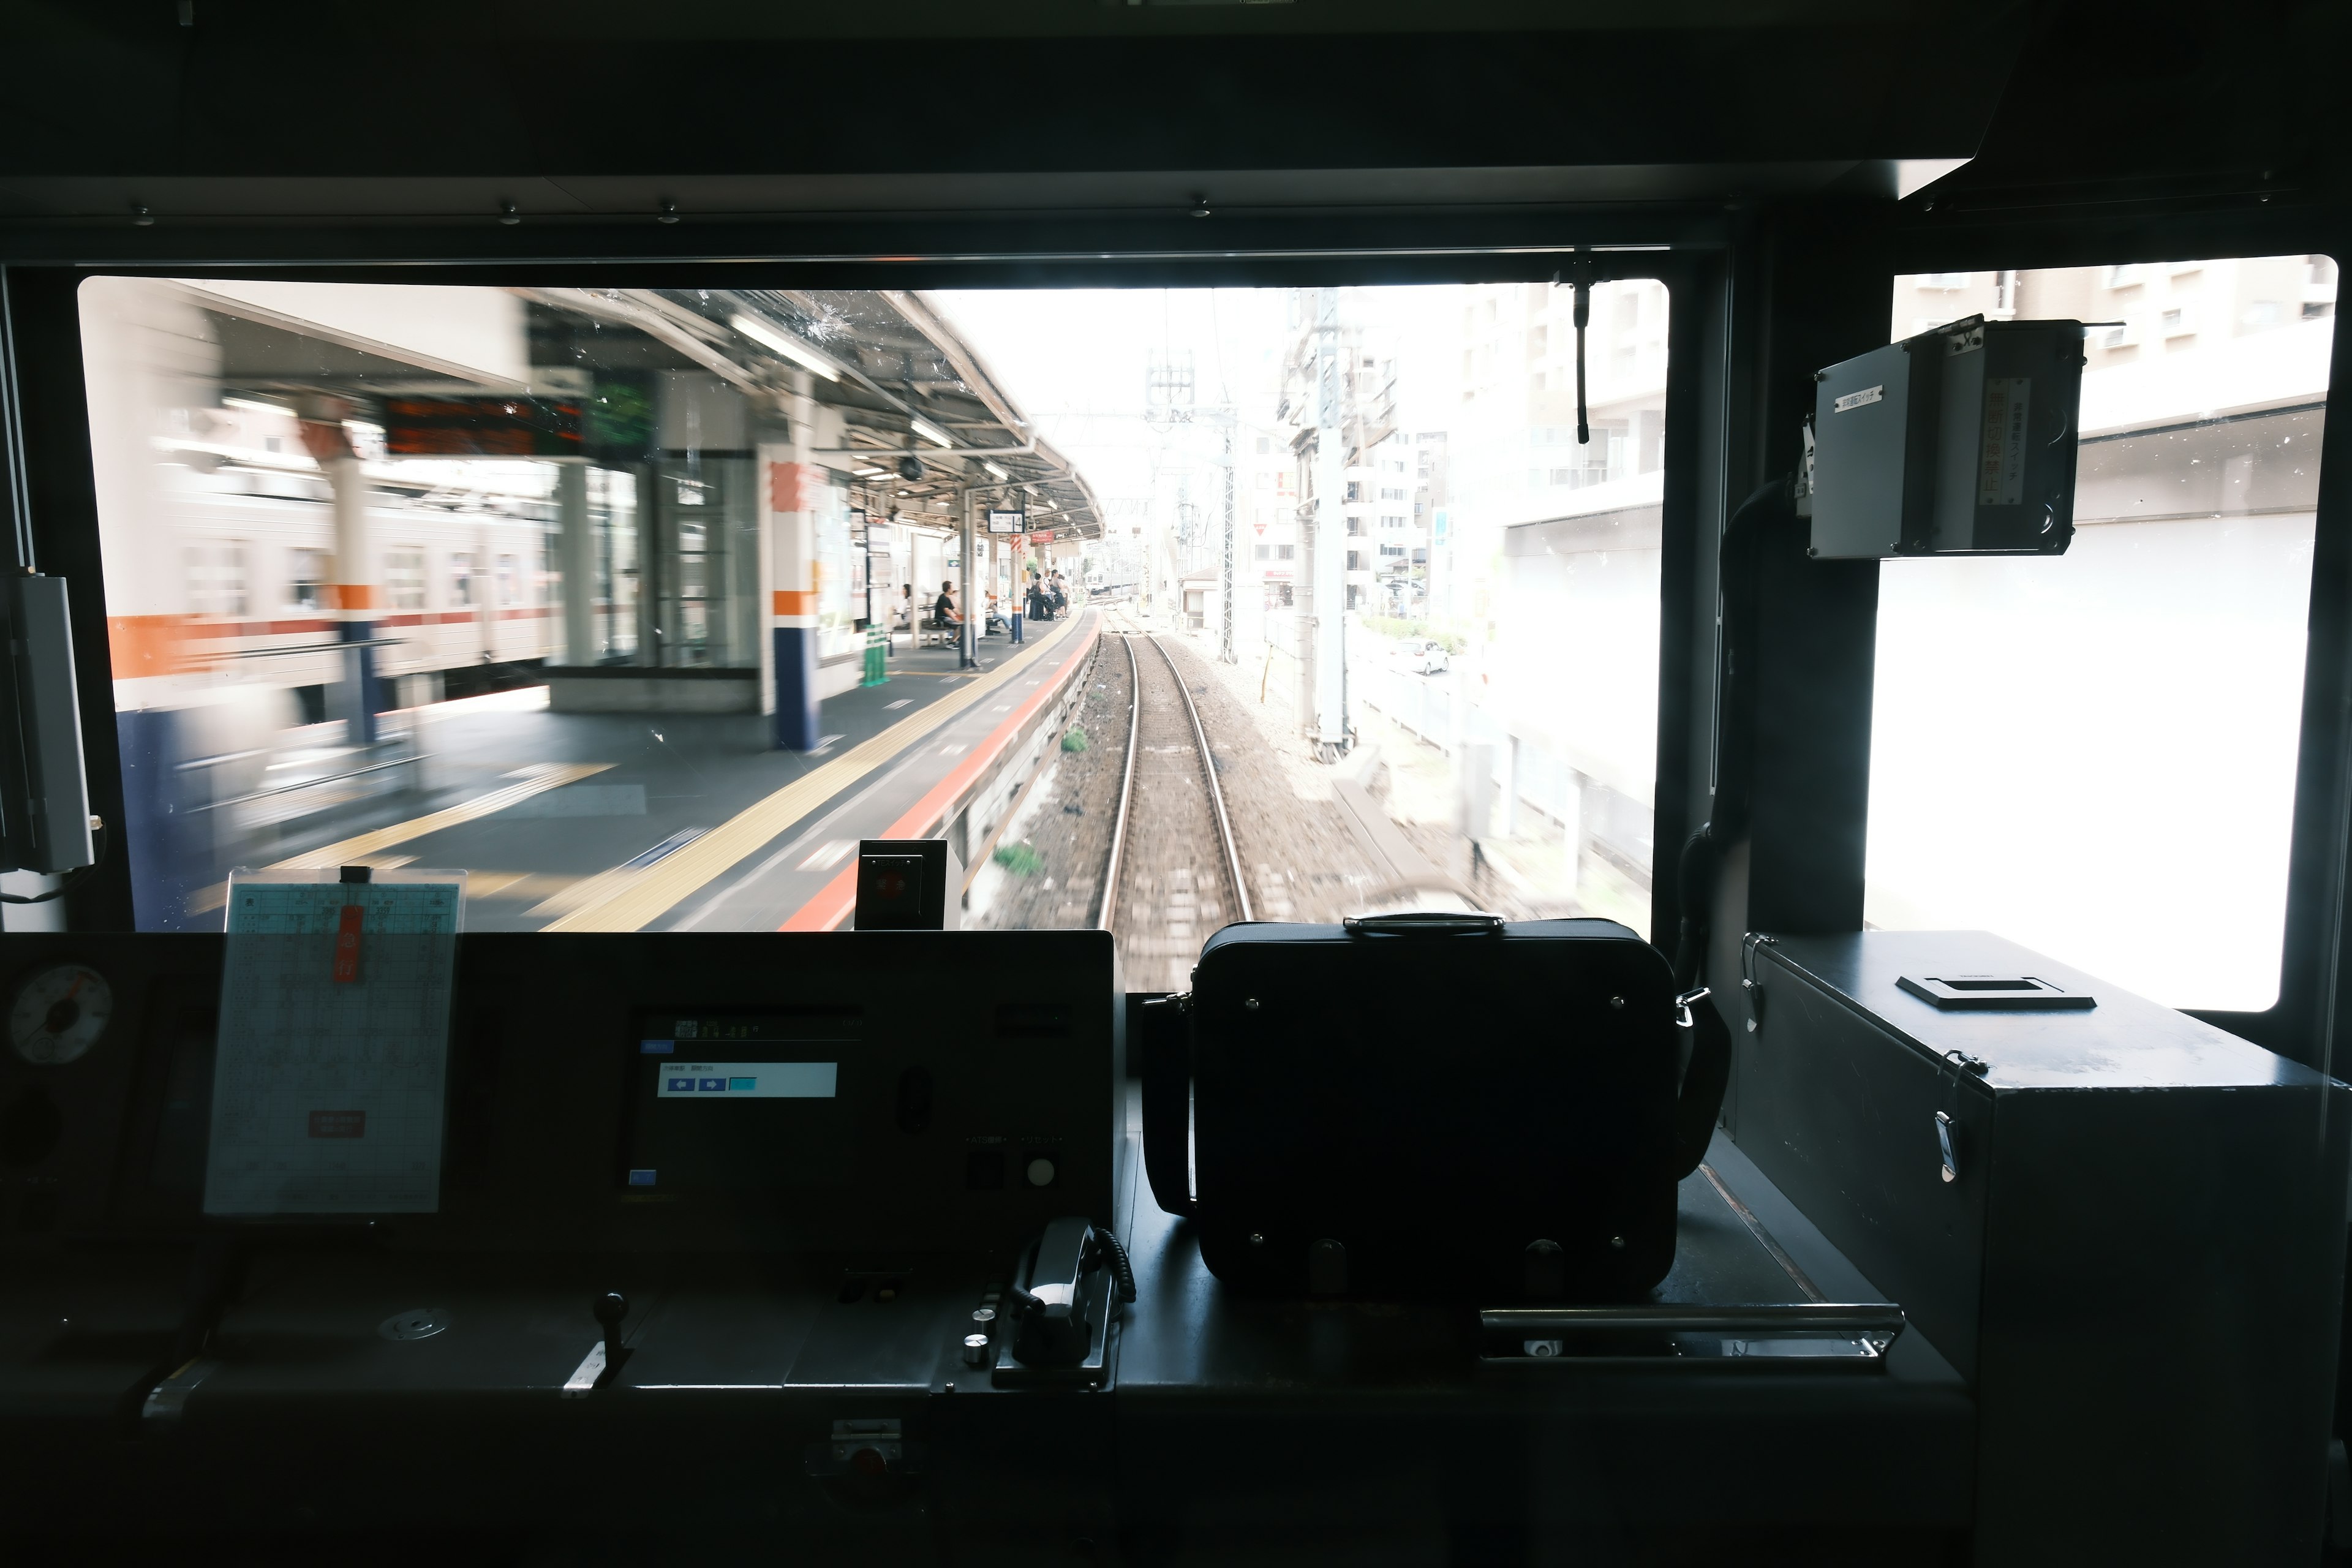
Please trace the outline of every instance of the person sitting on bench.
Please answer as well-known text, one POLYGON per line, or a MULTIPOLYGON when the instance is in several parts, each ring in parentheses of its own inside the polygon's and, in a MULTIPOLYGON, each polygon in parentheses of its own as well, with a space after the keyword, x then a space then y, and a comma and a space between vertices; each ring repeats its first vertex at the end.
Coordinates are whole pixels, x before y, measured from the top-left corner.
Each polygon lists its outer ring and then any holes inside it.
POLYGON ((925 630, 938 635, 943 647, 950 637, 961 625, 962 620, 950 581, 943 581, 940 591, 933 604, 931 616, 925 624, 925 630))

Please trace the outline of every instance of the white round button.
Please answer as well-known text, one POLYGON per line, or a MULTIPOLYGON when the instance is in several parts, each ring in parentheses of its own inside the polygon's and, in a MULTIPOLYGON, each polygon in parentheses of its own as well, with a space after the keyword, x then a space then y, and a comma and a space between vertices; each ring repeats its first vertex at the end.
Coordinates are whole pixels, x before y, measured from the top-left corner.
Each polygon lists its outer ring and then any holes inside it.
POLYGON ((1044 1187, 1053 1184, 1056 1173, 1055 1163, 1050 1159, 1039 1157, 1032 1160, 1026 1167, 1027 1181, 1034 1186, 1044 1187))

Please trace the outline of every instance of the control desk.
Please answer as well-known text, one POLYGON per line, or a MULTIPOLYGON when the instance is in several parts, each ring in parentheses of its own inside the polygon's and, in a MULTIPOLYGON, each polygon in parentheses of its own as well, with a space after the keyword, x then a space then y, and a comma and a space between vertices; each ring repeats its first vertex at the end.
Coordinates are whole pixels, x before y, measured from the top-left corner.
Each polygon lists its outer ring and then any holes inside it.
MULTIPOLYGON (((205 1212, 224 938, 11 935, 0 946, 16 1046, 0 1069, 0 1429, 12 1477, 0 1552, 108 1557, 192 1550, 263 1559, 457 1550, 540 1560, 658 1562, 891 1553, 905 1561, 1454 1560, 1948 1562, 1983 1555, 1984 1396, 1967 1354, 1935 1342, 1831 1237, 1851 1215, 1803 1211, 1767 1173, 1790 1155, 1752 1061, 1740 1142, 1724 1132, 1682 1189, 1675 1268, 1647 1300, 1556 1310, 1235 1297, 1203 1269, 1189 1224, 1160 1211, 1142 1179, 1112 944, 1102 932, 460 937, 433 1212, 243 1217, 205 1212)), ((2340 1088, 2212 1032, 2210 1068, 2260 1091, 2334 1101, 2340 1088)), ((1801 1052, 1777 1011, 1755 1038, 1801 1052)))

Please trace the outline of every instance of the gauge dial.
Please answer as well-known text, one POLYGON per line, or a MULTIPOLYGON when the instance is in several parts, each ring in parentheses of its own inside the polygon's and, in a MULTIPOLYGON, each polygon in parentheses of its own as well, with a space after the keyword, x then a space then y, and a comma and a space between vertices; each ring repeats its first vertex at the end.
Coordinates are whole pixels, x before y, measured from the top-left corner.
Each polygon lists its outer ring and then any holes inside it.
POLYGON ((50 967, 32 976, 17 991, 9 1008, 9 1037, 17 1054, 27 1062, 41 1065, 62 1065, 80 1058, 101 1036, 110 1018, 113 1003, 110 985, 97 971, 77 963, 50 967))

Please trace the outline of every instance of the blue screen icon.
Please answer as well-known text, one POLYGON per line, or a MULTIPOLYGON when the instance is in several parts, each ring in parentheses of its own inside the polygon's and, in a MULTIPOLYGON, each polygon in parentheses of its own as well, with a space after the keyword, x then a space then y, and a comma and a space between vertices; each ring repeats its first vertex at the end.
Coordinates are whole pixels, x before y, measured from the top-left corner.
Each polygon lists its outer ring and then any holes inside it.
POLYGON ((667 1089, 672 1093, 693 1092, 696 1087, 696 1081, 693 1078, 681 1077, 667 1079, 667 1089))
POLYGON ((656 1185, 656 1171, 650 1169, 633 1169, 628 1172, 628 1184, 634 1187, 651 1187, 656 1185))
POLYGON ((673 1054, 675 1050, 675 1041, 667 1039, 647 1039, 641 1042, 641 1054, 658 1055, 673 1054))
POLYGON ((728 1088, 727 1080, 722 1078, 706 1078, 698 1080, 698 1089, 700 1092, 724 1092, 728 1088))
POLYGON ((730 1078, 728 1081, 728 1088, 730 1092, 751 1092, 756 1089, 757 1078, 748 1077, 730 1078))

